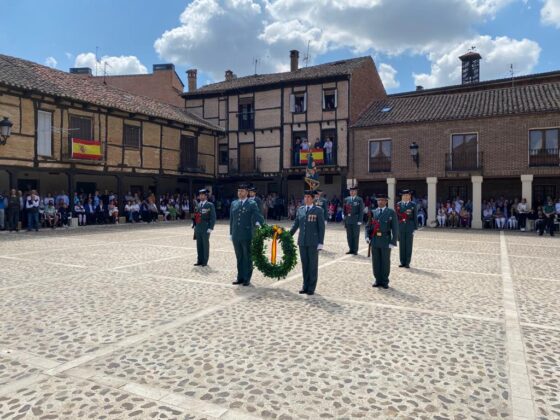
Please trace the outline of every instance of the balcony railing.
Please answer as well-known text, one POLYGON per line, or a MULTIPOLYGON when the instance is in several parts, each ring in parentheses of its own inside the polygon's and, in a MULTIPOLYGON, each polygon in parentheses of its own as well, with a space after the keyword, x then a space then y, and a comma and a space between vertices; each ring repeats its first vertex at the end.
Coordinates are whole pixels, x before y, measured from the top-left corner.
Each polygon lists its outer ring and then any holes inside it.
POLYGON ((454 153, 446 153, 446 171, 471 171, 478 170, 482 169, 483 159, 483 152, 458 152, 454 153))
POLYGON ((391 170, 391 158, 387 157, 370 157, 369 162, 369 172, 390 172, 391 170))
POLYGON ((179 165, 179 171, 183 172, 196 173, 204 173, 205 171, 205 166, 199 162, 184 162, 179 165))
POLYGON ((234 175, 243 175, 258 174, 261 172, 260 167, 261 158, 251 159, 240 159, 232 158, 229 162, 229 174, 234 175))
POLYGON ((535 167, 538 166, 560 166, 560 158, 559 149, 534 149, 530 150, 529 157, 529 166, 535 167))

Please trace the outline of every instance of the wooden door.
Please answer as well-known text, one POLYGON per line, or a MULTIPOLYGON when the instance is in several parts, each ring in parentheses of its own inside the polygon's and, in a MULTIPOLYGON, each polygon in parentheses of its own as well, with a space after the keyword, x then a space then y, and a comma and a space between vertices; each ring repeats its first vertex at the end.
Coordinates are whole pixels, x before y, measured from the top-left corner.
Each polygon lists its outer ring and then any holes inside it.
POLYGON ((254 172, 254 164, 255 160, 254 151, 254 144, 240 144, 239 154, 240 158, 240 173, 250 173, 254 172))

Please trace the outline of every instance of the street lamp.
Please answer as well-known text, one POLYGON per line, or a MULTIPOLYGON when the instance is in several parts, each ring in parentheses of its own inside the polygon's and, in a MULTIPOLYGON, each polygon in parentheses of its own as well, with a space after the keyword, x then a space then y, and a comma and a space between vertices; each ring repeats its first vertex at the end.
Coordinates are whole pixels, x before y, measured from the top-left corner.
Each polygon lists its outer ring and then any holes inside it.
POLYGON ((419 166, 419 150, 418 152, 419 146, 414 142, 409 146, 410 152, 410 153, 414 162, 416 163, 417 169, 419 166))
POLYGON ((9 136, 11 135, 11 129, 13 125, 13 123, 7 118, 9 117, 4 117, 4 118, 0 123, 0 145, 5 145, 9 136))

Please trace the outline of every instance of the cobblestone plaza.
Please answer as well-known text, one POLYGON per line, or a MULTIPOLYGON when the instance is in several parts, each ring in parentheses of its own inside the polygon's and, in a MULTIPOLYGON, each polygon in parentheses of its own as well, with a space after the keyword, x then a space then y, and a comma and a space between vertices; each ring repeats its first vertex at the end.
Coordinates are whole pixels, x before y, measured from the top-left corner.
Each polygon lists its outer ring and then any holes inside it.
POLYGON ((393 252, 390 290, 371 288, 372 270, 363 239, 359 256, 348 255, 343 227, 328 225, 324 252, 320 256, 319 281, 315 296, 298 295, 301 279, 299 264, 286 280, 272 281, 255 272, 252 287, 233 286, 235 259, 226 224, 219 223, 212 235, 209 267, 194 267, 196 251, 189 225, 178 223, 153 225, 117 226, 0 236, 0 418, 76 419, 81 418, 123 419, 128 418, 227 419, 407 418, 414 419, 560 418, 560 241, 531 233, 517 234, 477 231, 424 230, 417 232, 411 270, 398 267, 398 252, 393 252))

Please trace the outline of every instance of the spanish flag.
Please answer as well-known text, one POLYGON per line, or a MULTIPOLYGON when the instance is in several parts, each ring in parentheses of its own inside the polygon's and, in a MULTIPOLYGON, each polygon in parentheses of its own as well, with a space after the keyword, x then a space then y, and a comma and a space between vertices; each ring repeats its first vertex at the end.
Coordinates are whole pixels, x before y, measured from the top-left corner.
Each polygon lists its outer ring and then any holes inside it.
POLYGON ((312 153, 313 161, 317 164, 323 164, 324 162, 324 149, 320 148, 315 148, 317 149, 311 149, 308 151, 301 151, 300 154, 300 164, 307 164, 308 158, 308 153, 312 153))
POLYGON ((72 158, 77 159, 102 160, 101 146, 101 142, 93 140, 87 140, 72 138, 72 158))

